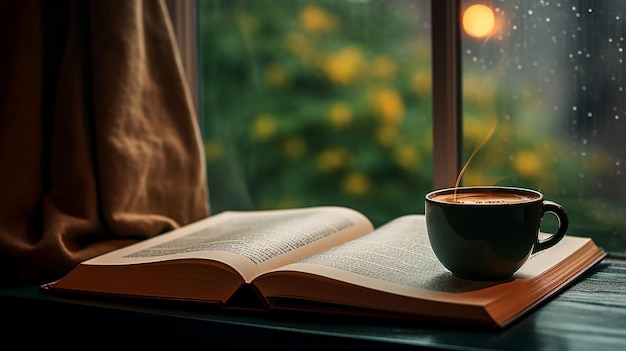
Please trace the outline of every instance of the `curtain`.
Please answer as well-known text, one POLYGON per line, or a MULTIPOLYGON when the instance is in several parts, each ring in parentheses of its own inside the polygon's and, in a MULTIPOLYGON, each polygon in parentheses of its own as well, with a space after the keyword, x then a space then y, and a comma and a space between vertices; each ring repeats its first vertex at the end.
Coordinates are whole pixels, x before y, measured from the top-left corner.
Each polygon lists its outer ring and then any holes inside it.
POLYGON ((0 0, 0 159, 0 277, 3 282, 44 282, 59 278, 81 261, 143 239, 155 236, 209 215, 208 193, 199 128, 165 3, 157 0, 84 1, 0 0))

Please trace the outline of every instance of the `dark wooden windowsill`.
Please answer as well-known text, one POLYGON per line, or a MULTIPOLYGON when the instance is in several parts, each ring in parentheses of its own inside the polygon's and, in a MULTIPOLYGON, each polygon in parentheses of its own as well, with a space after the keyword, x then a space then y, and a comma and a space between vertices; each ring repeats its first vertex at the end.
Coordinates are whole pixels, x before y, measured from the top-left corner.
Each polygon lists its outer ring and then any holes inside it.
POLYGON ((484 331, 423 324, 381 321, 295 314, 273 314, 213 311, 199 308, 177 308, 173 306, 160 306, 52 297, 39 292, 36 286, 0 287, 0 307, 2 323, 2 345, 19 346, 56 346, 74 349, 139 346, 178 347, 187 345, 231 347, 262 346, 284 349, 307 345, 339 347, 343 346, 393 349, 526 349, 611 350, 626 346, 626 260, 608 257, 578 282, 503 331, 484 331))

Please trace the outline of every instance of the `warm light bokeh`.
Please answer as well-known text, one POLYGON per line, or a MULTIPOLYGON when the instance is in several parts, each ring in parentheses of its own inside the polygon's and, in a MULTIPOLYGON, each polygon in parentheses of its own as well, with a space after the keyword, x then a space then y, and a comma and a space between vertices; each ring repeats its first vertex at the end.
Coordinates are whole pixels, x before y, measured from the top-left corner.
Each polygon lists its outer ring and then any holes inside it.
POLYGON ((495 24, 495 19, 494 14, 491 8, 482 4, 476 4, 468 7, 463 14, 462 21, 464 31, 469 35, 473 37, 480 38, 488 36, 494 30, 495 24))

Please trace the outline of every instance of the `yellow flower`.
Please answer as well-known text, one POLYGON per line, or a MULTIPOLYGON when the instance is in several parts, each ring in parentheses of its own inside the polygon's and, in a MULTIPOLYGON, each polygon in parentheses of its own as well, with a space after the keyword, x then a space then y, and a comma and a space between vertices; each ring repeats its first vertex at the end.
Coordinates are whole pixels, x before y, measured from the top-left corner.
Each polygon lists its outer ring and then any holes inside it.
POLYGON ((311 42, 306 36, 301 33, 294 32, 287 35, 285 41, 285 45, 288 51, 294 54, 300 58, 302 62, 307 63, 312 62, 315 57, 315 50, 311 42))
POLYGON ((292 137, 287 139, 283 145, 283 149, 286 155, 290 157, 295 159, 300 158, 306 153, 307 149, 307 145, 303 139, 299 137, 292 137))
POLYGON ((348 47, 329 57, 326 60, 323 68, 326 74, 332 82, 341 85, 346 85, 351 83, 358 77, 363 61, 363 56, 359 49, 352 47, 348 47))
POLYGON ((336 170, 341 168, 345 166, 348 159, 348 155, 346 151, 342 149, 338 148, 324 150, 318 157, 318 166, 321 170, 326 172, 336 170))
POLYGON ((432 90, 432 84, 431 73, 424 71, 419 71, 414 73, 412 79, 411 86, 411 90, 418 95, 425 95, 429 94, 432 90))
POLYGON ((277 128, 277 124, 276 120, 273 116, 269 115, 262 115, 258 116, 254 123, 253 128, 253 134, 257 139, 262 140, 267 140, 271 138, 275 133, 277 128))
POLYGON ((265 79, 270 87, 282 87, 286 85, 287 81, 287 74, 285 70, 281 67, 277 65, 272 65, 266 69, 265 74, 265 79))
POLYGON ((541 173, 542 167, 541 162, 538 156, 534 153, 530 151, 519 151, 515 157, 514 162, 514 166, 518 174, 525 176, 530 176, 537 175, 541 173))
POLYGON ((379 56, 375 58, 373 62, 372 73, 374 77, 383 79, 387 78, 391 78, 396 72, 396 66, 394 62, 388 56, 379 56))
POLYGON ((377 138, 380 144, 384 146, 390 146, 398 140, 399 134, 398 128, 392 124, 383 124, 377 131, 377 138))
POLYGON ((351 108, 347 103, 341 102, 336 102, 331 105, 329 113, 330 122, 333 127, 338 129, 346 126, 350 124, 353 118, 353 112, 351 108))
POLYGON ((348 194, 355 196, 360 196, 366 194, 371 186, 371 183, 367 176, 361 173, 356 172, 348 175, 344 180, 342 186, 343 191, 348 194))
MULTIPOLYGON (((485 112, 485 114, 479 114, 469 113, 464 116, 463 129, 463 134, 465 142, 474 147, 484 143, 486 139, 492 140, 495 136, 489 132, 496 128, 497 121, 497 117, 492 116, 489 112, 485 112)), ((502 135, 497 136, 502 138, 502 135)))
POLYGON ((476 186, 494 184, 496 183, 487 181, 485 177, 477 170, 476 171, 469 169, 467 169, 465 173, 463 175, 463 185, 470 186, 476 186))
POLYGON ((377 91, 374 96, 374 108, 378 115, 386 122, 397 123, 401 121, 404 115, 404 104, 400 96, 395 89, 388 88, 384 88, 377 91))
POLYGON ((215 160, 221 158, 223 154, 223 147, 221 143, 219 141, 215 140, 207 140, 204 145, 205 155, 207 160, 212 161, 210 160, 215 160))
POLYGON ((394 162, 402 168, 407 169, 411 169, 417 164, 418 160, 418 154, 414 148, 408 145, 404 145, 398 147, 393 150, 393 155, 392 155, 394 162))
POLYGON ((303 28, 310 32, 317 33, 323 33, 329 31, 333 26, 333 21, 331 17, 322 9, 316 6, 311 5, 306 7, 301 11, 300 16, 300 21, 303 28))

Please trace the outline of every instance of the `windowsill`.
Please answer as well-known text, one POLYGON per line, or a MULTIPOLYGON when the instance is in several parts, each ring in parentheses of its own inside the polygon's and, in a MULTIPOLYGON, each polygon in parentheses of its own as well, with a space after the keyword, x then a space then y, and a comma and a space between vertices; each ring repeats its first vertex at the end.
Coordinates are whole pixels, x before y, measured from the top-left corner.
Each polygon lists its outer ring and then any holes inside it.
POLYGON ((318 345, 362 347, 382 346, 387 350, 410 348, 457 348, 474 347, 484 349, 540 349, 546 347, 553 349, 607 349, 621 346, 626 339, 626 260, 607 258, 581 280, 541 307, 503 331, 486 331, 381 321, 296 314, 270 314, 244 311, 227 313, 209 310, 196 305, 192 309, 153 304, 149 305, 61 298, 44 295, 34 286, 0 288, 0 306, 4 323, 3 334, 11 336, 9 340, 23 346, 33 343, 43 346, 53 344, 68 346, 78 340, 77 346, 124 346, 130 343, 135 346, 154 346, 212 345, 238 347, 266 345, 269 341, 274 349, 284 345, 318 345))

